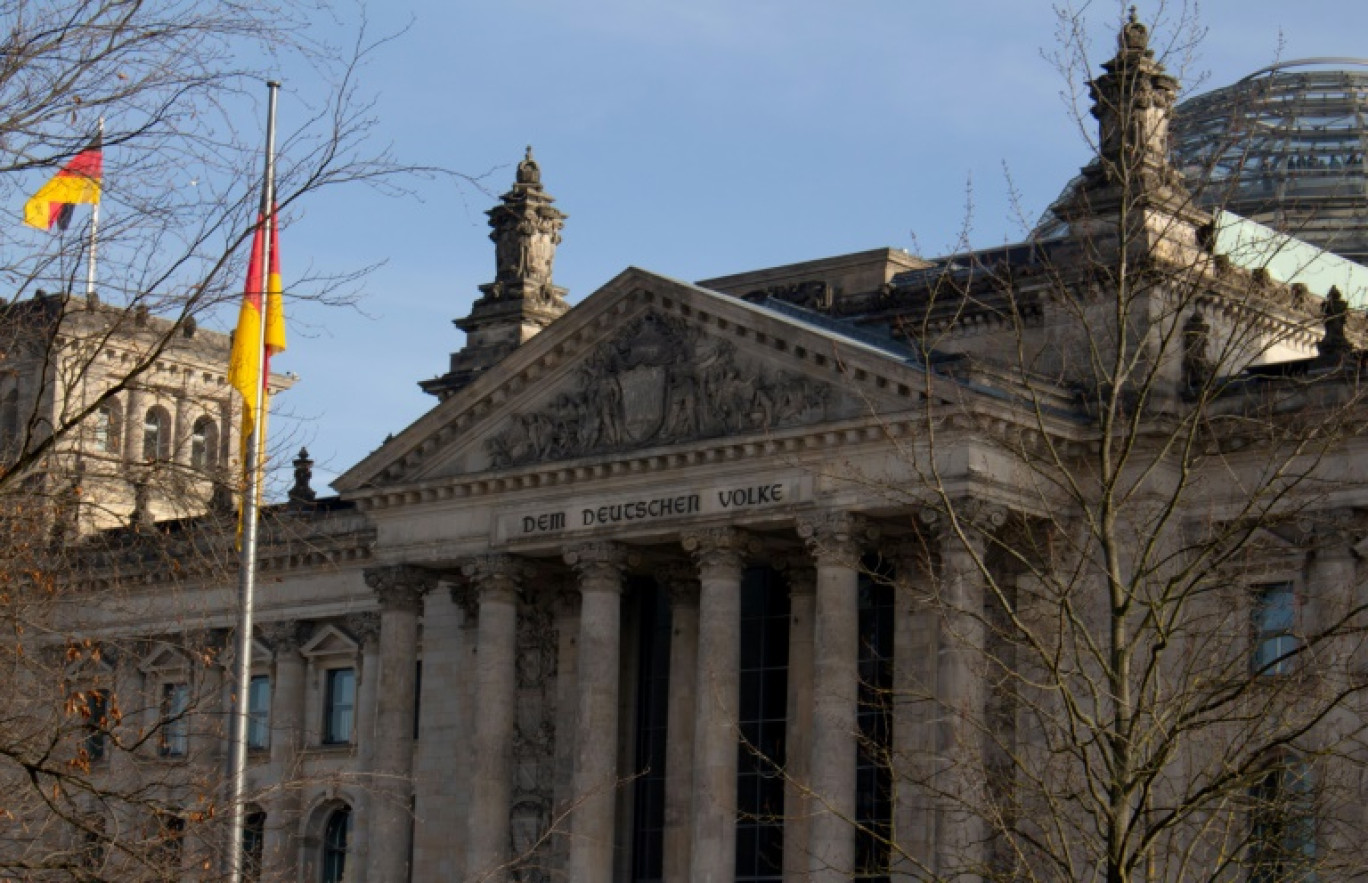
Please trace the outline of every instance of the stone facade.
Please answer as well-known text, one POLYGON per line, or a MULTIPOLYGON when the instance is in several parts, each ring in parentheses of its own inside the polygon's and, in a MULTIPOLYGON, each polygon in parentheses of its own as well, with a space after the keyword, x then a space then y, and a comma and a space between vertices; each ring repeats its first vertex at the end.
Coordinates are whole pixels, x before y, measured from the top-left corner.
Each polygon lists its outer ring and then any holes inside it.
MULTIPOLYGON (((472 337, 438 382, 436 407, 336 481, 340 498, 312 500, 305 475, 289 503, 268 515, 260 602, 261 672, 270 678, 269 745, 252 756, 252 786, 264 813, 266 866, 284 880, 989 880, 1043 866, 1054 838, 1096 810, 1069 750, 1094 759, 1095 741, 1069 744, 1065 696, 1111 708, 1106 696, 1078 699, 1080 683, 1102 694, 1103 645, 1116 591, 1176 619, 1138 627, 1151 657, 1166 661, 1147 689, 1189 689, 1174 708, 1214 683, 1238 683, 1260 697, 1293 681, 1268 676, 1295 665, 1310 693, 1342 685, 1325 715, 1281 744, 1325 759, 1327 775, 1362 735, 1361 552, 1368 541, 1359 405, 1354 400, 1363 364, 1358 317, 1348 321, 1330 293, 1296 290, 1204 247, 1203 223, 1162 152, 1175 85, 1147 49, 1147 32, 1132 19, 1096 85, 1102 152, 1067 212, 1071 232, 1057 239, 930 262, 881 250, 690 285, 632 268, 569 310, 549 275, 563 215, 551 208, 531 152, 492 218, 498 273, 462 326, 472 337), (1279 461, 1273 427, 1334 417, 1347 429, 1279 461), (1099 459, 1118 438, 1136 460, 1107 474, 1099 459), (1309 664, 1267 654, 1278 647, 1316 647, 1315 690, 1309 664), (1120 331, 1107 307, 1140 278, 1120 331), (1114 513, 1099 474, 1125 484, 1127 504, 1114 513), (1297 623, 1277 621, 1279 598, 1297 598, 1297 623), (1098 365, 1134 370, 1114 384, 1101 383, 1098 365), (1187 586, 1177 607, 1145 593, 1187 586), (1193 660, 1208 660, 1200 677, 1180 677, 1193 660), (1269 463, 1301 464, 1294 482, 1269 463), (1136 258, 1136 276, 1104 272, 1136 258)), ((1157 827, 1156 876, 1181 880, 1182 861, 1224 863, 1229 879, 1292 879, 1293 858, 1261 852, 1272 810, 1242 805, 1291 766, 1260 748, 1278 740, 1233 714, 1210 729, 1226 746, 1161 758, 1155 796, 1230 770, 1201 770, 1205 758, 1227 756, 1243 775, 1210 814, 1157 827)), ((1315 829, 1322 880, 1362 863, 1357 776, 1324 776, 1321 804, 1336 822, 1315 829)), ((81 625, 92 635, 134 635, 158 614, 166 583, 154 578, 133 585, 105 561, 103 583, 124 586, 117 605, 95 607, 81 625)), ((179 623, 224 630, 232 624, 231 591, 209 570, 176 581, 179 623)), ((1105 857, 1077 853, 1074 869, 1050 879, 1090 878, 1105 857)))

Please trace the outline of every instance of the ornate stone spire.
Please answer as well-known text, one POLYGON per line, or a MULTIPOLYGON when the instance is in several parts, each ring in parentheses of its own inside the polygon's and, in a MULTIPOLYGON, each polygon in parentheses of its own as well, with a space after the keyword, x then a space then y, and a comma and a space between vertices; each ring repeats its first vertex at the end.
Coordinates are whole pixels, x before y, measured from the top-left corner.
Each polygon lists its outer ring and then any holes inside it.
POLYGON ((566 215, 553 206, 554 199, 544 191, 540 170, 529 145, 517 169, 514 185, 489 212, 490 238, 495 243, 496 273, 494 281, 480 286, 481 295, 466 318, 454 321, 467 334, 466 347, 451 356, 450 371, 444 376, 420 383, 423 390, 443 398, 470 382, 568 310, 564 289, 555 285, 552 279, 553 261, 566 215))
POLYGON ((1104 73, 1089 84, 1093 104, 1091 113, 1099 122, 1098 156, 1083 172, 1083 182, 1063 212, 1072 219, 1080 216, 1110 214, 1124 202, 1130 207, 1159 206, 1188 215, 1192 201, 1179 174, 1169 161, 1169 131, 1172 112, 1180 83, 1158 62, 1149 46, 1149 32, 1131 6, 1130 15, 1118 34, 1116 55, 1102 65, 1104 73))

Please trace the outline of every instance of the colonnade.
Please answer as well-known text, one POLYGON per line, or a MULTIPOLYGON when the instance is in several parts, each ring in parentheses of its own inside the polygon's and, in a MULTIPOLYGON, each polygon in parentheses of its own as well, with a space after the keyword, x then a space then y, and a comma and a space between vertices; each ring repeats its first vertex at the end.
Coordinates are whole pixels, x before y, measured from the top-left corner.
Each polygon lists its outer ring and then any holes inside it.
MULTIPOLYGON (((845 881, 855 866, 856 775, 858 754, 860 561, 873 535, 861 517, 833 511, 797 523, 811 560, 785 565, 791 600, 788 681, 788 749, 784 844, 784 879, 845 881)), ((684 532, 679 540, 692 559, 655 574, 672 612, 666 739, 664 879, 722 883, 735 877, 742 577, 757 542, 740 530, 726 527, 684 532)), ((557 607, 559 646, 556 752, 570 772, 556 782, 556 805, 569 834, 562 859, 569 879, 593 883, 614 878, 621 777, 620 744, 622 601, 630 547, 603 540, 568 546, 561 557, 574 577, 575 601, 557 607)), ((469 747, 447 746, 470 767, 464 829, 448 835, 465 841, 464 867, 452 869, 471 879, 509 880, 516 699, 519 598, 546 564, 494 552, 463 564, 475 640, 470 701, 469 747)), ((983 690, 971 668, 982 625, 969 611, 983 602, 975 550, 951 535, 938 552, 944 571, 942 593, 961 614, 930 621, 924 612, 905 610, 909 624, 895 631, 895 654, 936 651, 931 665, 899 664, 894 689, 914 692, 910 680, 931 678, 942 712, 938 723, 898 724, 901 748, 931 747, 940 758, 961 753, 982 713, 983 690)), ((387 781, 404 782, 412 773, 413 682, 419 598, 436 581, 405 567, 368 580, 380 595, 381 648, 375 765, 387 781)), ((983 842, 973 820, 950 803, 919 803, 895 810, 894 835, 900 844, 922 844, 934 850, 927 864, 958 868, 983 842)), ((402 881, 407 876, 410 806, 395 793, 373 801, 367 880, 402 881)), ((933 770, 953 794, 955 770, 933 770)), ((899 571, 927 574, 925 561, 899 571)))

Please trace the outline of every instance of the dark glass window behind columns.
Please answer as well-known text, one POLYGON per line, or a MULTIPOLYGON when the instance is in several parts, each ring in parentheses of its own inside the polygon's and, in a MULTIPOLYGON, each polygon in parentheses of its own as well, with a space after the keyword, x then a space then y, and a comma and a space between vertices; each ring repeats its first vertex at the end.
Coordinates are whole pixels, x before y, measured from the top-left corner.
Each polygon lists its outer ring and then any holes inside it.
POLYGON ((890 857, 888 841, 891 836, 891 784, 887 753, 891 745, 894 594, 889 574, 880 571, 877 560, 865 560, 859 580, 859 691, 858 724, 861 738, 857 766, 856 817, 859 826, 856 837, 856 880, 887 882, 890 857))
POLYGON ((738 767, 737 883, 758 883, 782 880, 784 789, 783 770, 786 760, 787 678, 790 605, 787 585, 771 567, 752 567, 744 572, 741 590, 741 650, 739 722, 742 739, 738 767))
POLYGON ((665 773, 671 622, 668 594, 652 581, 632 579, 627 589, 640 600, 640 632, 636 705, 636 722, 635 767, 632 838, 632 880, 636 883, 657 883, 662 880, 665 773))

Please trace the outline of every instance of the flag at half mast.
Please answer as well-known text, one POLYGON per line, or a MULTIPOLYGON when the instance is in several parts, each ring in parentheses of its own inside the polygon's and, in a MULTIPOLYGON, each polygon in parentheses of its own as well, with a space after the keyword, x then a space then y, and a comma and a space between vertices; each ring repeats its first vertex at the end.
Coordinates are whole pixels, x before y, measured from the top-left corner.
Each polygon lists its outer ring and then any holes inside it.
POLYGON ((233 340, 230 360, 229 381, 243 397, 244 409, 241 443, 243 470, 254 468, 254 464, 249 463, 248 444, 255 425, 258 396, 267 394, 271 356, 286 349, 286 333, 283 306, 277 228, 273 212, 270 234, 270 267, 263 298, 262 290, 263 228, 268 225, 259 222, 254 233, 245 291, 233 340))
POLYGON ((71 158, 50 181, 37 191, 25 204, 25 224, 48 231, 54 226, 63 231, 67 229, 76 204, 96 204, 100 201, 102 177, 102 134, 97 133, 88 146, 71 158))

